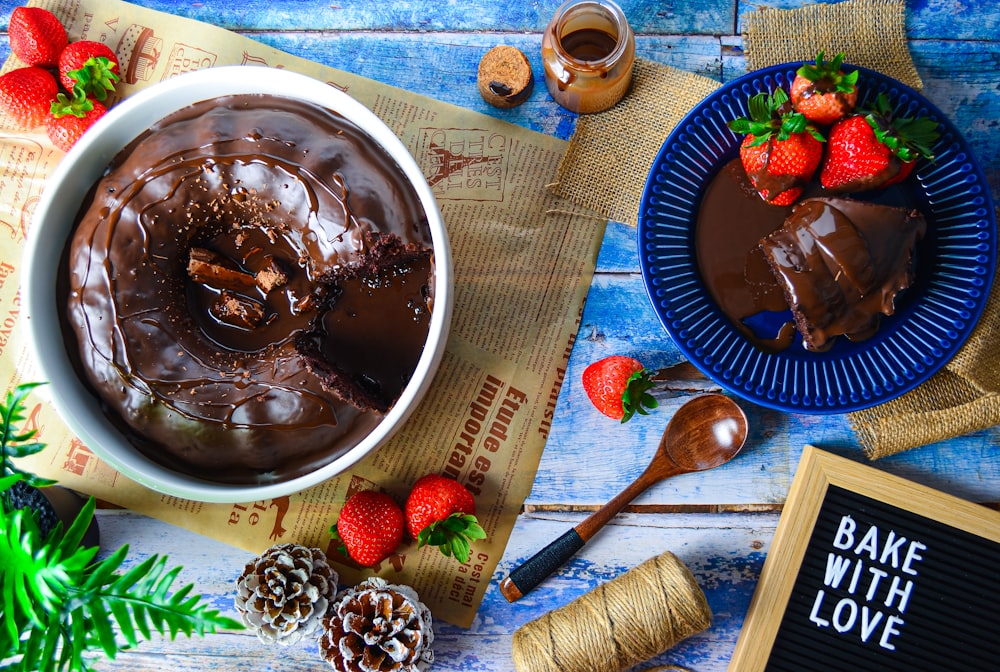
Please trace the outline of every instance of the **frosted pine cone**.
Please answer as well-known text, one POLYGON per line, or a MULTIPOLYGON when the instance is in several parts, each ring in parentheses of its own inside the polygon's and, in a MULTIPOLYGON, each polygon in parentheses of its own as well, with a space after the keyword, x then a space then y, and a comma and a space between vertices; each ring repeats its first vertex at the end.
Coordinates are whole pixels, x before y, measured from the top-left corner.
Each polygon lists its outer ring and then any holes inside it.
POLYGON ((247 564, 237 582, 235 605, 245 623, 263 642, 290 645, 316 632, 319 628, 337 589, 338 575, 330 566, 324 553, 319 549, 293 544, 274 545, 257 558, 247 564))
POLYGON ((341 672, 413 672, 426 669, 433 660, 433 653, 430 647, 433 641, 432 620, 430 610, 419 600, 415 591, 407 586, 389 584, 383 579, 373 576, 355 587, 340 592, 324 621, 324 629, 320 641, 321 652, 332 668, 341 672))

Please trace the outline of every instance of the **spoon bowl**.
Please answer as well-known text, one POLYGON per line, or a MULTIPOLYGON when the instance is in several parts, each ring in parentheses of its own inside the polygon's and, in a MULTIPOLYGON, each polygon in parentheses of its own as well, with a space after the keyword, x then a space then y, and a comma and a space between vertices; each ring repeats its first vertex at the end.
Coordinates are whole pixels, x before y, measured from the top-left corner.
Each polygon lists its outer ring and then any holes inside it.
POLYGON ((671 419, 661 439, 658 452, 665 452, 671 461, 686 472, 702 471, 720 466, 735 457, 744 445, 748 430, 747 418, 742 410, 734 401, 723 395, 712 394, 697 397, 683 405, 671 419))
POLYGON ((729 461, 741 451, 748 434, 748 422, 745 414, 738 404, 722 394, 705 394, 692 399, 681 406, 668 423, 653 458, 640 476, 610 501, 510 573, 500 584, 500 592, 511 602, 521 598, 582 548, 585 543, 637 496, 654 484, 672 476, 715 468, 729 461))

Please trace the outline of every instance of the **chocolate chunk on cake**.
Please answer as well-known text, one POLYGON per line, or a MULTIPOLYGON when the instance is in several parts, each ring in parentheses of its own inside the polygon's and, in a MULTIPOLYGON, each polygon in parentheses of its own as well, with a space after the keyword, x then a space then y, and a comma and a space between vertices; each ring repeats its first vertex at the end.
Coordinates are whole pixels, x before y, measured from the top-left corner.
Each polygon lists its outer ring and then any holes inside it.
POLYGON ((881 315, 893 315, 897 295, 913 283, 915 268, 915 245, 925 234, 926 222, 922 214, 912 209, 892 207, 845 198, 810 198, 798 203, 780 228, 761 240, 760 246, 793 314, 796 326, 807 349, 818 351, 828 348, 839 334, 854 340, 866 339, 877 330, 881 315))

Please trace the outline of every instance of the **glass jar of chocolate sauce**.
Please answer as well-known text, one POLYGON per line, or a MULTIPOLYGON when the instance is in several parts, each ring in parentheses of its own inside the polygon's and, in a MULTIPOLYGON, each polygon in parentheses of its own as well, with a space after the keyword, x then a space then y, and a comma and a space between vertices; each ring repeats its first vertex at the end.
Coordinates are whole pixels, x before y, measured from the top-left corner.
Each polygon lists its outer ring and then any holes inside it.
POLYGON ((635 55, 634 34, 621 8, 611 0, 569 0, 558 9, 543 33, 542 52, 545 80, 548 90, 557 103, 571 111, 581 113, 593 113, 609 109, 622 98, 630 86, 635 55))

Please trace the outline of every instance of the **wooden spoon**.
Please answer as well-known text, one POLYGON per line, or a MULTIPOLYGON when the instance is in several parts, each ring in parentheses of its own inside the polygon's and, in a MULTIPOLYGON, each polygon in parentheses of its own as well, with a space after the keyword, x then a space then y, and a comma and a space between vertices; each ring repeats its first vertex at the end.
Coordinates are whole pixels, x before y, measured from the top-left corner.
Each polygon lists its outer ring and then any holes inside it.
POLYGON ((511 572, 500 584, 500 591, 508 601, 514 602, 530 591, 571 557, 610 520, 635 498, 653 484, 676 475, 710 469, 726 463, 740 451, 747 437, 748 425, 745 413, 734 401, 720 394, 705 394, 692 399, 681 406, 668 423, 653 459, 638 478, 606 504, 511 572))

